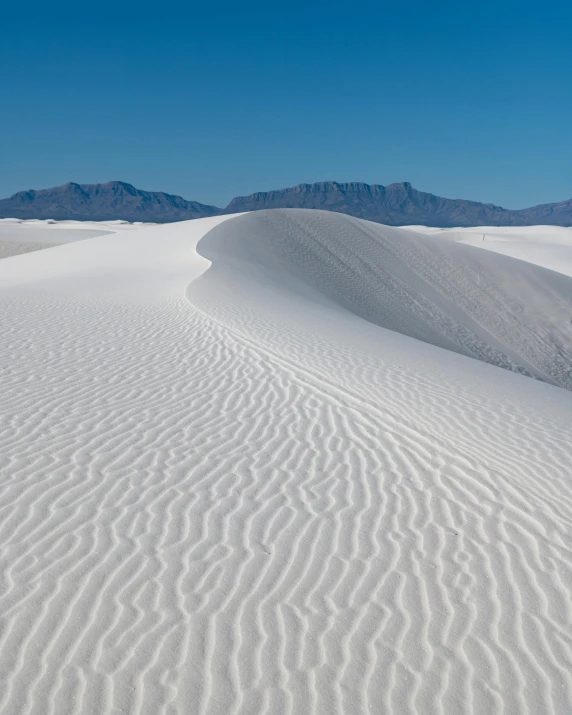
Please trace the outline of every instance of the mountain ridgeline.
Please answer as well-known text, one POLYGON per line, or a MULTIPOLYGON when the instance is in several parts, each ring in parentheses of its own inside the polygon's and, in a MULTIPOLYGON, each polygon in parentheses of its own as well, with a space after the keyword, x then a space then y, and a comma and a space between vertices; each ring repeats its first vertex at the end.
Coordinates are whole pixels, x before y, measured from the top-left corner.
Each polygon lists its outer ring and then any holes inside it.
POLYGON ((126 182, 112 181, 100 184, 83 184, 71 183, 49 189, 22 191, 0 201, 0 218, 110 221, 120 220, 165 223, 217 215, 275 208, 303 208, 333 211, 384 224, 398 226, 415 224, 439 227, 456 227, 486 225, 506 226, 545 225, 572 226, 572 199, 558 203, 544 204, 525 209, 511 210, 494 205, 459 199, 449 199, 416 190, 409 182, 396 183, 385 186, 354 182, 350 183, 324 182, 298 185, 290 188, 252 194, 248 196, 234 198, 225 209, 186 200, 179 196, 164 193, 139 190, 126 182))
POLYGON ((0 200, 0 218, 75 220, 105 221, 118 220, 165 223, 217 215, 222 211, 218 208, 191 201, 187 201, 181 197, 161 192, 153 192, 140 190, 127 183, 118 180, 100 184, 84 184, 70 183, 49 189, 22 191, 7 199, 0 200))

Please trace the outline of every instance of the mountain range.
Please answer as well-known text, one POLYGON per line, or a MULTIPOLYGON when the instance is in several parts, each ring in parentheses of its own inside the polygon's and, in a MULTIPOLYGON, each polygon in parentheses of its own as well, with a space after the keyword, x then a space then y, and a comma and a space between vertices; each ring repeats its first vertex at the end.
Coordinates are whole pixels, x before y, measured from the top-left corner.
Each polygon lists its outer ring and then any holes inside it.
POLYGON ((492 204, 459 199, 448 199, 417 190, 409 182, 395 183, 386 186, 356 182, 347 183, 325 182, 302 184, 289 188, 258 193, 235 198, 224 208, 188 201, 179 196, 164 193, 139 190, 127 183, 118 180, 99 184, 84 184, 70 183, 49 189, 21 191, 6 199, 0 200, 0 218, 75 220, 122 220, 164 223, 224 214, 272 208, 306 208, 333 211, 380 223, 397 226, 416 224, 439 227, 459 227, 484 225, 511 226, 542 225, 572 226, 572 199, 558 203, 544 204, 525 209, 511 210, 492 204))

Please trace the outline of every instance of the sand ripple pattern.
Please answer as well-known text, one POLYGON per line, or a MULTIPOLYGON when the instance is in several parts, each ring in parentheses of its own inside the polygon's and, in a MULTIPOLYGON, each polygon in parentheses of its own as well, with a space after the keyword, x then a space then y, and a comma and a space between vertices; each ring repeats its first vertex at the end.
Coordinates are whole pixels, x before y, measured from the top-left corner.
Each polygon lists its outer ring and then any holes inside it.
POLYGON ((194 290, 144 305, 34 293, 1 299, 0 347, 0 714, 5 715, 73 715, 127 713, 134 715, 426 714, 566 714, 572 712, 572 442, 565 412, 572 415, 572 400, 567 392, 455 355, 447 366, 421 370, 405 358, 416 342, 401 336, 394 346, 380 327, 363 324, 376 339, 348 344, 351 329, 322 335, 267 317, 237 294, 232 304, 218 290, 208 293, 208 272, 194 290), (507 385, 546 397, 554 409, 538 411, 482 388, 500 375, 507 385), (477 383, 454 382, 469 364, 477 383))

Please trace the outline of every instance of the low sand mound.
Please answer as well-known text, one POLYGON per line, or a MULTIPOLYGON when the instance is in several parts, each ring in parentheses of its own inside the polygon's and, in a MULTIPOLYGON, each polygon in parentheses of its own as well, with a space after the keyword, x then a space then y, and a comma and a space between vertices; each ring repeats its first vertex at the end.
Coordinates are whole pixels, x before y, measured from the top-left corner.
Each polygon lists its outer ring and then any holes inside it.
POLYGON ((125 221, 93 222, 42 220, 0 219, 0 258, 4 258, 45 249, 68 243, 105 235, 119 233, 137 228, 143 224, 133 224, 125 221))
POLYGON ((32 241, 19 242, 21 241, 10 241, 0 240, 0 259, 45 249, 60 245, 62 245, 57 242, 54 243, 44 242, 33 243, 32 241))
POLYGON ((564 713, 572 711, 572 479, 572 392, 458 354, 488 348, 558 378, 555 344, 567 334, 548 335, 545 352, 536 347, 540 329, 529 317, 565 301, 566 279, 515 261, 454 244, 450 252, 428 240, 330 214, 278 211, 144 228, 121 237, 105 236, 0 261, 0 615, 0 713, 132 714, 295 714, 564 713), (517 308, 501 307, 497 325, 489 301, 499 294, 521 304, 532 338, 518 342, 517 308), (385 328, 381 324, 448 346, 446 350, 385 328))

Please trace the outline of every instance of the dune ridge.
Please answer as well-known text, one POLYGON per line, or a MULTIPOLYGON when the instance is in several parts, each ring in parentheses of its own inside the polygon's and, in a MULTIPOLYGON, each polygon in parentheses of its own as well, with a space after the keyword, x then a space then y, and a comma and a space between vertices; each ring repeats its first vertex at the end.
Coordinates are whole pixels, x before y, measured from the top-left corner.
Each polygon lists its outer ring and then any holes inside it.
POLYGON ((509 258, 450 243, 442 249, 428 239, 343 217, 287 210, 137 229, 122 237, 104 236, 0 261, 0 378, 3 396, 0 417, 0 713, 371 713, 566 713, 572 706, 572 552, 569 535, 572 523, 571 440, 572 392, 460 354, 490 347, 545 380, 564 382, 568 333, 553 316, 553 335, 543 321, 548 311, 569 299, 567 278, 509 258), (538 300, 520 307, 529 318, 532 347, 523 353, 514 303, 494 323, 486 298, 492 287, 517 304, 527 286, 538 300), (454 341, 442 326, 443 313, 463 328, 468 315, 483 331, 469 342, 454 341), (488 283, 456 312, 450 311, 462 281, 477 273, 488 283), (371 319, 397 284, 402 303, 371 319), (435 248, 437 260, 419 264, 435 248), (422 341, 422 330, 440 346, 422 341))

